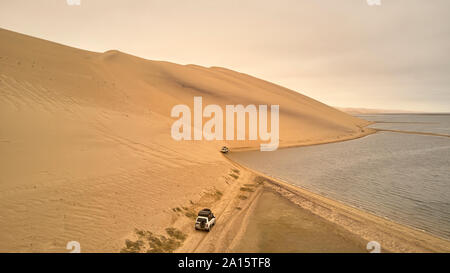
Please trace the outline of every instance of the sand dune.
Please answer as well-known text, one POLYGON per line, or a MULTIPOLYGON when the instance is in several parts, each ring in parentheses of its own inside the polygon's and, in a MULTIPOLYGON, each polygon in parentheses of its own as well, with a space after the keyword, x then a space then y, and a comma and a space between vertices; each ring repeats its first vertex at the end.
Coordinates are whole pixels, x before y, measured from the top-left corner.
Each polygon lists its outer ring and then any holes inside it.
MULTIPOLYGON (((170 116, 170 109, 177 104, 193 105, 193 96, 203 96, 204 104, 280 104, 280 146, 298 145, 332 141, 360 136, 367 122, 353 117, 298 93, 248 75, 217 67, 208 68, 195 65, 180 65, 167 62, 146 60, 114 50, 103 53, 90 52, 0 29, 0 251, 48 252, 65 250, 66 242, 74 240, 79 241, 83 252, 94 251, 118 251, 136 228, 162 233, 166 227, 179 223, 183 217, 172 208, 201 203, 212 192, 226 192, 236 186, 231 183, 228 175, 232 166, 217 150, 225 143, 217 141, 174 141, 170 135, 170 128, 174 120, 170 116)), ((226 143, 234 149, 258 147, 258 143, 249 141, 226 143)), ((209 205, 215 207, 214 198, 209 205)))

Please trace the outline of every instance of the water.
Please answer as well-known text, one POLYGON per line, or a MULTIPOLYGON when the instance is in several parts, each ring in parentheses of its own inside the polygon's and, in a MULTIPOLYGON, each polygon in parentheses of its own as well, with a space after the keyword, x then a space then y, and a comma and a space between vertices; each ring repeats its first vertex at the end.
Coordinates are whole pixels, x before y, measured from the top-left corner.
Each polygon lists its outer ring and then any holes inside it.
POLYGON ((395 130, 409 131, 418 132, 426 132, 440 134, 450 135, 450 114, 444 114, 440 115, 436 114, 402 114, 390 115, 384 114, 386 115, 360 115, 361 118, 372 121, 377 121, 381 122, 370 126, 370 127, 375 128, 395 130))
MULTIPOLYGON (((280 149, 271 153, 255 151, 229 154, 231 158, 251 168, 317 193, 407 225, 450 239, 450 138, 446 137, 386 132, 380 132, 360 139, 337 143, 295 148, 280 149)), ((379 128, 448 134, 450 127, 450 115, 369 115, 361 118, 394 123, 379 123, 371 126, 379 128)))

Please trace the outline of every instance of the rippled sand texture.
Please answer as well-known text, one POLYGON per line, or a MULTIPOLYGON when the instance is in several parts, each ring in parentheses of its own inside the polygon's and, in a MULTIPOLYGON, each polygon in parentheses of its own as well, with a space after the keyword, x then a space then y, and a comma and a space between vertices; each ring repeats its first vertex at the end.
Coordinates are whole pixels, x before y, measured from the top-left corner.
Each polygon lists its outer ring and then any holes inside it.
MULTIPOLYGON (((169 117, 173 105, 184 104, 193 107, 193 96, 203 96, 203 104, 217 104, 223 107, 227 104, 280 104, 280 134, 282 146, 332 141, 360 136, 367 122, 351 116, 290 90, 245 74, 218 67, 207 68, 195 65, 180 65, 167 62, 146 60, 113 50, 103 53, 88 52, 0 29, 0 251, 65 251, 66 242, 74 240, 79 241, 83 251, 118 251, 136 228, 159 232, 182 219, 171 209, 198 201, 208 192, 219 190, 225 193, 231 186, 227 180, 231 165, 218 151, 223 142, 191 141, 175 142, 169 134, 174 119, 169 117)), ((259 148, 256 142, 232 142, 225 144, 234 147, 259 148)))

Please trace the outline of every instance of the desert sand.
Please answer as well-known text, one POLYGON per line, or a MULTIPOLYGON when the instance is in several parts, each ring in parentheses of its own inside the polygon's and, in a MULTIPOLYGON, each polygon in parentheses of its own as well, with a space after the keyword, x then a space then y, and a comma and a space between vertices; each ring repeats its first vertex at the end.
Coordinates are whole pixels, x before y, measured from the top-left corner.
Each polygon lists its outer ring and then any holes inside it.
POLYGON ((258 203, 249 218, 249 222, 246 228, 246 232, 232 250, 234 252, 261 252, 265 253, 269 252, 308 253, 333 253, 337 252, 342 253, 348 252, 353 253, 368 253, 366 246, 368 242, 341 227, 307 210, 300 209, 294 204, 280 195, 266 189, 257 201, 258 203))
POLYGON ((344 107, 335 107, 339 110, 342 111, 351 115, 355 115, 374 114, 401 114, 416 113, 418 112, 404 110, 384 109, 361 108, 344 107))
MULTIPOLYGON (((253 175, 264 182, 258 190, 260 195, 266 192, 272 200, 272 207, 284 207, 291 218, 295 212, 299 218, 307 219, 311 223, 317 223, 316 227, 311 227, 307 231, 310 235, 304 238, 298 235, 290 239, 280 231, 270 230, 276 217, 262 213, 254 213, 246 219, 247 223, 242 227, 234 244, 228 245, 234 251, 256 252, 260 251, 273 252, 284 252, 280 249, 294 249, 293 252, 359 252, 366 247, 368 242, 377 242, 380 246, 381 252, 410 253, 450 252, 450 241, 411 227, 400 224, 359 209, 314 193, 276 178, 270 177, 262 173, 249 169, 244 166, 234 163, 245 170, 251 171, 253 175), (270 239, 279 241, 277 247, 269 243, 270 239), (270 196, 275 194, 284 198, 280 201, 270 196), (262 223, 266 224, 269 228, 261 228, 262 223), (297 246, 292 246, 291 242, 296 242, 297 246), (290 204, 286 205, 286 200, 290 200, 290 204), (298 209, 293 213, 294 209, 292 205, 298 209), (335 249, 338 244, 340 250, 335 249), (318 215, 322 220, 316 219, 318 215), (321 223, 325 218, 326 222, 321 223)), ((267 201, 255 199, 252 210, 257 212, 268 208, 267 201)), ((277 220, 290 227, 291 234, 297 232, 290 222, 281 217, 277 220)), ((305 225, 297 224, 298 229, 302 229, 305 225)))
MULTIPOLYGON (((170 129, 174 119, 170 117, 171 108, 177 104, 193 105, 193 96, 202 96, 205 104, 217 104, 223 107, 227 104, 280 104, 280 146, 285 147, 329 142, 360 137, 373 131, 363 128, 370 123, 351 116, 305 96, 272 83, 241 73, 218 67, 205 67, 147 60, 114 50, 101 53, 91 52, 0 29, 0 252, 68 252, 65 245, 70 241, 79 241, 82 252, 117 252, 123 250, 126 239, 135 240, 139 229, 168 239, 167 228, 175 228, 183 233, 182 243, 162 250, 175 251, 229 251, 244 230, 245 222, 262 190, 258 185, 242 201, 242 188, 255 180, 256 174, 227 160, 218 150, 224 144, 235 150, 259 148, 258 141, 176 141, 171 138, 170 129), (193 212, 202 207, 211 207, 224 224, 218 225, 214 236, 193 231, 193 212), (211 238, 220 238, 218 244, 211 238)), ((132 250, 142 251, 149 250, 138 246, 132 250)))

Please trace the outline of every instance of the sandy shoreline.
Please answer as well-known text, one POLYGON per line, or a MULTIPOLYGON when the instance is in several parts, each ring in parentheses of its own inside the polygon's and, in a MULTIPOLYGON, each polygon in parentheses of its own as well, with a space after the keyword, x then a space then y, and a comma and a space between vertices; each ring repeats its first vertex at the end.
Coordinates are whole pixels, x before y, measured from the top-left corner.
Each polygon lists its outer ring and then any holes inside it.
MULTIPOLYGON (((367 242, 374 241, 380 243, 383 252, 450 252, 450 242, 446 240, 420 230, 405 226, 328 198, 324 197, 288 183, 271 177, 242 165, 224 156, 235 169, 239 170, 240 176, 233 187, 220 201, 210 204, 220 216, 217 226, 209 233, 200 232, 193 230, 191 221, 184 221, 179 227, 188 234, 188 239, 176 252, 275 252, 289 249, 294 252, 370 252, 365 249, 367 242), (300 247, 295 249, 290 245, 279 242, 277 247, 260 247, 266 244, 255 232, 255 222, 263 222, 266 216, 257 212, 262 196, 268 193, 272 193, 294 205, 295 215, 303 215, 303 220, 312 223, 317 223, 317 217, 323 220, 320 224, 320 228, 328 225, 328 233, 321 233, 318 240, 316 235, 310 235, 314 238, 298 238, 300 247), (248 198, 244 200, 238 199, 244 192, 239 189, 250 186, 253 191, 244 193, 248 198), (333 249, 329 242, 337 242, 341 249, 333 249), (252 230, 247 233, 249 226, 252 230)), ((278 232, 272 229, 257 228, 261 232, 266 235, 278 232)), ((282 201, 272 198, 272 206, 280 205, 282 201)), ((319 230, 319 225, 313 225, 308 232, 319 230)), ((347 138, 349 140, 363 137, 370 134, 365 134, 347 138)), ((329 142, 344 141, 343 139, 329 142)))
POLYGON ((348 231, 352 234, 367 242, 372 241, 378 242, 382 247, 383 251, 392 252, 450 252, 450 242, 447 240, 426 232, 391 221, 362 210, 322 196, 275 178, 266 175, 257 171, 250 169, 235 162, 239 166, 255 174, 254 175, 266 178, 263 191, 268 191, 275 192, 279 195, 297 205, 299 209, 306 210, 348 231))
MULTIPOLYGON (((340 137, 334 139, 318 140, 313 141, 291 142, 286 142, 281 145, 278 149, 283 149, 301 147, 318 145, 335 143, 345 141, 353 140, 365 137, 369 135, 373 134, 377 132, 377 130, 372 128, 366 127, 377 122, 369 122, 361 127, 361 131, 356 134, 352 135, 348 135, 340 137)), ((239 146, 233 148, 233 152, 255 151, 261 149, 257 146, 239 146)))
POLYGON ((233 252, 284 253, 367 253, 366 245, 367 241, 351 233, 340 226, 329 221, 305 209, 300 208, 295 204, 275 191, 264 186, 264 190, 256 202, 255 208, 250 216, 244 232, 240 239, 238 244, 232 249, 233 252))
MULTIPOLYGON (((248 226, 252 216, 258 206, 259 199, 268 191, 274 192, 271 186, 272 179, 263 174, 253 170, 233 161, 226 156, 222 156, 226 161, 231 164, 231 170, 239 170, 239 177, 231 180, 235 183, 224 194, 221 199, 208 204, 204 203, 213 209, 218 217, 218 223, 210 233, 195 231, 192 227, 193 221, 178 217, 176 226, 181 230, 187 234, 187 241, 175 252, 233 252, 240 251, 239 246, 248 226), (251 191, 242 191, 242 188, 250 188, 251 191), (244 195, 246 199, 240 199, 244 195)), ((294 147, 309 145, 316 145, 335 142, 352 140, 367 136, 375 132, 369 128, 363 128, 365 129, 357 134, 333 140, 313 142, 307 144, 287 145, 290 147, 294 147)), ((350 233, 343 234, 338 235, 348 238, 359 241, 359 248, 347 248, 350 249, 359 249, 361 253, 363 239, 355 239, 356 236, 350 233)), ((233 148, 232 151, 244 151, 258 149, 256 145, 255 147, 233 148)), ((329 247, 324 240, 323 248, 315 248, 311 246, 304 248, 312 251, 329 247)), ((191 206, 194 211, 202 208, 200 204, 196 204, 191 206)), ((247 251, 253 252, 264 251, 259 249, 248 249, 247 251)), ((314 221, 316 214, 307 218, 314 221)), ((283 145, 279 148, 289 148, 283 145)), ((296 209, 304 210, 301 207, 296 209)), ((330 224, 322 222, 321 224, 330 224)))

